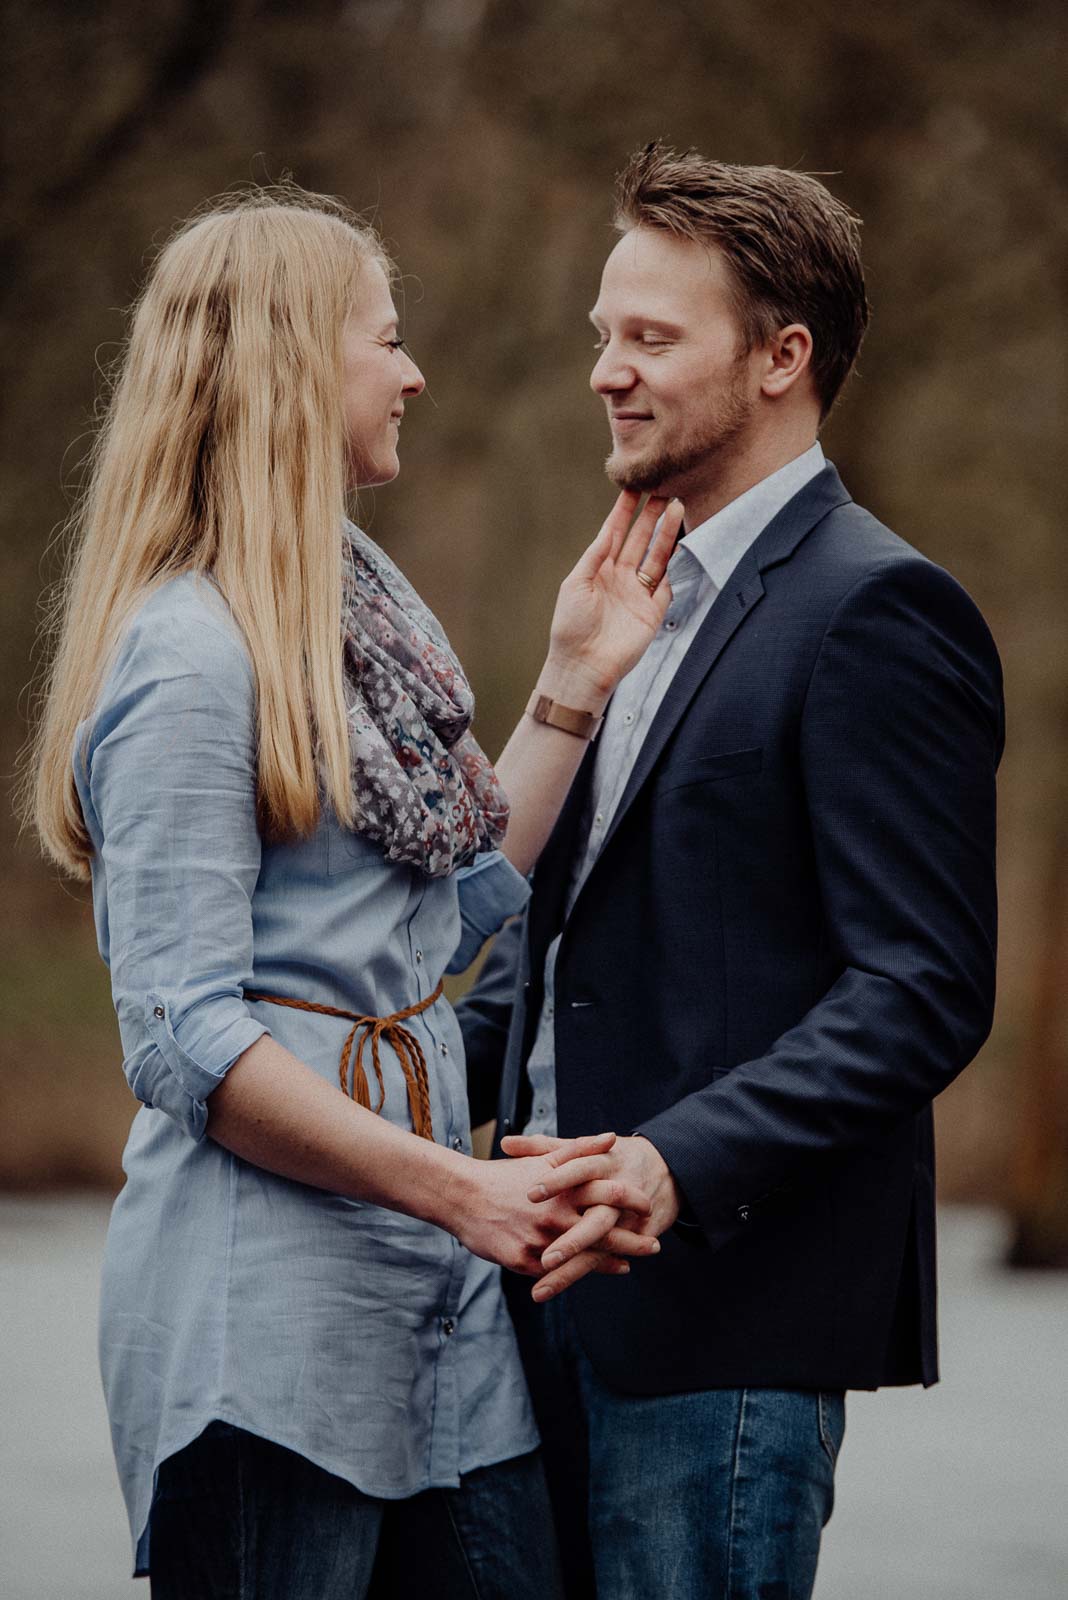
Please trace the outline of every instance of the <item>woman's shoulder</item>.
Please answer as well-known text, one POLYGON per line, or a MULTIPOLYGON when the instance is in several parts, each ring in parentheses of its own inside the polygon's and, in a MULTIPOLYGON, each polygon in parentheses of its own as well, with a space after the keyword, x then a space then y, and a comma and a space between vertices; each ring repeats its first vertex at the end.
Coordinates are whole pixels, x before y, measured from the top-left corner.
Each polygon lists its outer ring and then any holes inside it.
POLYGON ((147 672, 164 676, 197 677, 243 689, 252 686, 252 667, 242 635, 225 598, 208 575, 186 571, 157 586, 136 605, 122 634, 112 675, 147 672))

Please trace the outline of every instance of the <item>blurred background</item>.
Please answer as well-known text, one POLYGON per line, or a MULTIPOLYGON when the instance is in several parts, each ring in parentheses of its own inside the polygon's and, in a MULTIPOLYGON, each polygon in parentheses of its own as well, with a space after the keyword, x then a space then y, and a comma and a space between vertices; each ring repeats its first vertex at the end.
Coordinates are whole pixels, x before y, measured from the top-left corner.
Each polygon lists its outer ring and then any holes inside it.
MULTIPOLYGON (((0 511, 0 770, 10 781, 26 731, 39 594, 58 572, 55 538, 77 485, 98 395, 147 262, 178 221, 212 193, 290 173, 304 186, 336 193, 376 218, 403 271, 404 330, 430 387, 405 420, 402 478, 367 502, 365 519, 441 616, 479 694, 478 736, 491 751, 501 746, 535 679, 557 583, 612 501, 600 467, 608 442, 601 404, 586 388, 594 351, 586 317, 610 243, 610 180, 630 150, 656 136, 736 162, 774 163, 816 172, 863 217, 873 328, 823 445, 858 500, 965 583, 987 616, 1004 657, 1010 736, 1001 777, 1002 964, 997 1022, 988 1046, 938 1104, 941 1198, 970 1211, 963 1258, 1006 1271, 1012 1305, 1032 1294, 1064 1315, 1068 1233, 1068 573, 1062 538, 1064 127, 1055 67, 1065 39, 1054 0, 915 0, 858 10, 825 0, 307 0, 6 1, 3 14, 8 177, 2 209, 4 433, 0 511)), ((12 1195, 0 1239, 10 1260, 59 1226, 55 1190, 93 1217, 121 1181, 120 1152, 135 1106, 123 1079, 106 977, 95 952, 87 894, 43 866, 6 805, 0 811, 4 954, 0 969, 0 1190, 12 1195)), ((1060 1375, 1047 1393, 1051 1412, 1066 1410, 1060 1375)), ((997 1589, 1000 1600, 1028 1600, 1046 1589, 997 1589)))

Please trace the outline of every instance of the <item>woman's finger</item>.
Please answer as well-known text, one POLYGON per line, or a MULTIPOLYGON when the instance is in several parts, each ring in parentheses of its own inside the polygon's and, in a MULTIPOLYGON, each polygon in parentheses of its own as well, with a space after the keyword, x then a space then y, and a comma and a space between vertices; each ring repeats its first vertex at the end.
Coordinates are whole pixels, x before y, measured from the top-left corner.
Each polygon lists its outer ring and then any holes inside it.
POLYGON ((577 1155, 560 1165, 555 1172, 550 1172, 528 1190, 528 1199, 534 1202, 541 1202, 573 1188, 579 1187, 595 1179, 607 1177, 611 1169, 609 1156, 602 1154, 590 1155, 577 1155))
POLYGON ((547 1270, 552 1270, 582 1251, 599 1244, 606 1234, 616 1226, 619 1213, 611 1207, 600 1205, 590 1208, 568 1229, 547 1245, 541 1256, 542 1266, 547 1270))
POLYGON ((594 540, 583 553, 573 568, 571 576, 587 581, 595 576, 606 559, 615 559, 624 543, 640 499, 637 491, 625 490, 620 493, 613 507, 594 540))
POLYGON ((666 509, 667 501, 663 496, 651 495, 635 520, 616 558, 616 563, 621 569, 634 570, 639 566, 652 540, 657 521, 666 509))
POLYGON ((567 1139, 544 1135, 508 1135, 502 1138, 501 1147, 505 1154, 514 1158, 548 1155, 552 1164, 557 1165, 577 1154, 605 1153, 614 1143, 617 1137, 613 1131, 598 1134, 567 1139))
POLYGON ((532 1288, 532 1298, 539 1303, 552 1298, 591 1272, 596 1271, 621 1276, 629 1272, 629 1262, 601 1251, 589 1250, 580 1253, 559 1267, 541 1277, 532 1288))
POLYGON ((676 545, 684 514, 684 508, 681 501, 675 499, 670 502, 664 511, 650 542, 639 560, 638 570, 656 586, 660 584, 676 545))
POLYGON ((621 1211, 629 1211, 639 1219, 649 1216, 651 1212, 651 1201, 648 1195, 632 1180, 619 1176, 614 1176, 586 1182, 566 1192, 568 1201, 577 1208, 586 1209, 593 1205, 610 1205, 621 1211))
POLYGON ((597 1206, 590 1209, 565 1232, 547 1246, 541 1257, 542 1266, 547 1270, 555 1269, 576 1254, 594 1247, 622 1256, 646 1257, 660 1253, 660 1241, 652 1236, 632 1232, 618 1225, 618 1214, 613 1207, 597 1206))

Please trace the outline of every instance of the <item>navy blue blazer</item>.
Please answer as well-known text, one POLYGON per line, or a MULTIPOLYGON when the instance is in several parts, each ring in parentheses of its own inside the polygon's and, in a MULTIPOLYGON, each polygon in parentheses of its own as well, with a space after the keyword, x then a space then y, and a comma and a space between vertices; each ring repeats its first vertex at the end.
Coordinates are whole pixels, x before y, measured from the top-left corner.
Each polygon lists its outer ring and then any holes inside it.
MULTIPOLYGON (((996 981, 995 776, 1005 734, 998 654, 980 613, 956 581, 855 505, 829 465, 776 516, 740 562, 681 664, 644 742, 604 845, 563 928, 556 970, 555 1044, 559 1126, 565 1136, 610 1128, 649 1137, 669 1163, 699 1228, 668 1231, 661 1256, 635 1265, 628 1280, 591 1276, 568 1291, 587 1354, 605 1382, 637 1394, 739 1386, 862 1388, 937 1379, 932 1099, 974 1056, 990 1028, 996 981)), ((460 1007, 475 1121, 497 1116, 499 1133, 523 1127, 530 1100, 524 1067, 539 1017, 545 950, 562 925, 570 868, 581 839, 591 751, 538 865, 528 914, 500 935, 478 983, 460 1007)))

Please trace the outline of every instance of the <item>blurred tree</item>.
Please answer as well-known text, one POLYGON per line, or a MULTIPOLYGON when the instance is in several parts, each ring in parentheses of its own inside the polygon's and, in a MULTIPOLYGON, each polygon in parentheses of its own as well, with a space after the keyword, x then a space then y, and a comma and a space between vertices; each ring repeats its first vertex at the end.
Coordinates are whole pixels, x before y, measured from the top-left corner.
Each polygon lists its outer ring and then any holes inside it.
MULTIPOLYGON (((1049 1125, 1065 1094, 1063 933, 1052 886, 1064 860, 1068 571, 1062 555, 1060 289, 1063 273, 1063 125, 1057 73, 1061 10, 1050 0, 919 0, 856 12, 830 0, 787 0, 772 8, 734 0, 432 0, 36 0, 6 0, 3 13, 9 174, 0 226, 6 293, 0 353, 8 418, 0 499, 0 764, 10 774, 24 734, 36 599, 58 553, 41 556, 74 491, 98 374, 120 348, 123 306, 134 296, 149 249, 208 194, 284 171, 377 212, 402 265, 406 327, 431 386, 406 428, 404 474, 387 495, 368 498, 364 514, 440 612, 479 689, 481 737, 499 744, 533 679, 558 578, 605 508, 603 417, 586 386, 592 355, 586 320, 610 234, 610 178, 628 151, 658 134, 730 159, 816 169, 863 217, 875 320, 857 373, 824 442, 859 499, 967 584, 988 617, 1004 654, 1011 739, 1002 774, 1003 954, 998 1022, 987 1050, 940 1102, 942 1185, 947 1194, 1014 1204, 1024 1255, 1068 1225, 1064 1150, 1049 1125)), ((75 1175, 117 1182, 117 1151, 132 1105, 123 1085, 85 898, 61 889, 4 812, 0 827, 5 906, 22 933, 0 968, 0 1031, 12 1069, 3 1081, 10 1139, 0 1181, 75 1175)))

